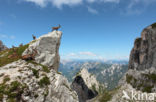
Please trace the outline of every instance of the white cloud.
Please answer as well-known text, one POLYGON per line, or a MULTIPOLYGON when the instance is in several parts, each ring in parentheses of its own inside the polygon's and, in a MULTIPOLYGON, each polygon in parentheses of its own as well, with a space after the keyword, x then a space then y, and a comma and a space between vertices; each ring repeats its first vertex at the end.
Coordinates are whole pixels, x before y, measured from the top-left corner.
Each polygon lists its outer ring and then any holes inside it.
POLYGON ((101 0, 104 2, 117 3, 121 2, 119 1, 121 0, 101 0))
POLYGON ((94 53, 92 52, 87 51, 85 52, 71 53, 70 53, 66 55, 62 55, 63 58, 76 59, 97 59, 98 56, 94 53))
POLYGON ((63 5, 67 5, 71 6, 81 4, 82 2, 82 0, 49 0, 53 5, 59 8, 63 7, 61 6, 63 5))
POLYGON ((98 14, 98 11, 97 10, 90 7, 87 7, 89 12, 94 14, 98 14))
MULTIPOLYGON (((156 3, 156 0, 126 0, 126 3, 125 0, 22 0, 26 2, 31 2, 35 4, 40 6, 41 7, 46 7, 48 5, 52 5, 60 9, 61 9, 63 5, 72 6, 83 4, 88 5, 95 3, 98 5, 99 4, 104 3, 102 4, 108 3, 112 4, 121 5, 121 8, 118 8, 121 10, 121 14, 131 15, 134 14, 139 14, 143 13, 150 4, 156 3), (121 2, 125 2, 125 6, 123 3, 121 2)), ((99 12, 95 9, 97 9, 97 5, 96 8, 87 7, 86 5, 87 8, 89 13, 90 12, 94 14, 98 14, 99 12)), ((113 6, 113 9, 117 9, 114 7, 119 7, 117 6, 113 6)))
POLYGON ((154 3, 156 3, 156 0, 130 0, 129 3, 124 10, 124 12, 122 14, 130 15, 137 14, 137 15, 142 13, 146 10, 148 6, 154 3))
POLYGON ((80 55, 91 56, 97 56, 97 55, 91 52, 79 52, 80 55))
POLYGON ((77 56, 77 54, 75 53, 70 53, 66 56, 73 57, 77 56))
POLYGON ((87 0, 87 2, 91 3, 95 2, 99 2, 110 3, 119 3, 121 1, 119 0, 87 0))
POLYGON ((129 56, 119 55, 120 54, 114 55, 113 56, 108 54, 101 56, 103 55, 99 55, 89 51, 87 51, 85 52, 71 53, 65 55, 61 55, 61 59, 84 59, 99 60, 103 61, 110 60, 128 60, 129 58, 129 56))
POLYGON ((23 0, 25 1, 35 3, 35 4, 41 6, 39 7, 44 7, 48 4, 50 3, 58 8, 61 8, 63 4, 64 5, 68 5, 71 6, 81 4, 82 2, 82 0, 23 0))
POLYGON ((5 34, 0 34, 0 38, 3 39, 15 39, 15 36, 13 35, 9 36, 5 34))
POLYGON ((48 0, 25 0, 23 1, 32 2, 42 7, 45 7, 48 0))
MULTIPOLYGON (((62 8, 62 5, 66 5, 70 6, 77 5, 84 3, 86 1, 89 3, 97 2, 112 3, 118 3, 121 1, 119 0, 25 0, 23 1, 29 2, 36 3, 34 4, 41 6, 39 7, 44 7, 48 4, 50 3, 51 4, 57 7, 58 8, 62 8)), ((96 12, 94 10, 92 11, 92 8, 91 11, 91 12, 96 12)))

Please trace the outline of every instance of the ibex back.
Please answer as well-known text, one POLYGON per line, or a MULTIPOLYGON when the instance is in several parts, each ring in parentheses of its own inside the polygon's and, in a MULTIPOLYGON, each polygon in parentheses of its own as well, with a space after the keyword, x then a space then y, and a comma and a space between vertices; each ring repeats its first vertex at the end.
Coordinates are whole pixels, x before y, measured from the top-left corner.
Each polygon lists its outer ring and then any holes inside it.
POLYGON ((60 27, 61 29, 61 27, 60 23, 58 27, 52 27, 52 31, 56 30, 57 32, 60 27))

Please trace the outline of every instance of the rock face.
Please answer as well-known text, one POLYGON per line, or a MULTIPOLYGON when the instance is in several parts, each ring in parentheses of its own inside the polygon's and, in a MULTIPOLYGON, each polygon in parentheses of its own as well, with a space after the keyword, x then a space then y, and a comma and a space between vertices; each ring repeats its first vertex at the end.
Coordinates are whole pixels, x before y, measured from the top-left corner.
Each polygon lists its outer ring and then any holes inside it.
POLYGON ((35 62, 45 65, 57 71, 58 69, 60 60, 59 53, 60 40, 62 35, 62 32, 58 31, 55 31, 51 32, 47 34, 42 36, 36 40, 31 42, 28 49, 27 48, 23 54, 24 55, 35 53, 34 51, 37 51, 35 58, 35 62))
POLYGON ((32 41, 29 45, 27 49, 23 52, 23 55, 25 55, 33 52, 34 48, 37 52, 37 55, 35 56, 35 60, 31 60, 27 61, 21 59, 0 67, 0 102, 78 102, 78 97, 76 93, 70 88, 70 85, 65 77, 60 74, 57 70, 59 62, 59 54, 58 52, 62 33, 58 31, 54 31, 54 32, 49 33, 46 35, 41 36, 40 38, 35 41, 32 41))
POLYGON ((99 83, 100 82, 98 82, 94 76, 95 75, 93 75, 89 73, 88 73, 87 69, 83 68, 77 75, 72 83, 71 88, 72 86, 72 89, 76 91, 78 95, 79 101, 80 102, 86 102, 86 101, 95 97, 98 95, 99 90, 103 88, 102 84, 101 87, 99 83))
POLYGON ((121 86, 113 96, 110 102, 117 102, 115 101, 122 102, 130 102, 132 101, 137 102, 137 101, 150 102, 156 100, 150 97, 151 94, 156 94, 156 54, 156 23, 154 24, 153 24, 144 29, 142 33, 141 34, 141 38, 137 38, 135 41, 134 46, 131 52, 130 57, 129 63, 129 67, 128 71, 120 82, 120 86, 121 86), (125 92, 127 94, 129 98, 121 98, 125 92), (134 93, 137 96, 142 95, 146 95, 146 97, 133 97, 134 93))
POLYGON ((135 41, 134 46, 131 52, 130 56, 129 65, 129 69, 126 75, 125 80, 127 83, 132 85, 134 89, 140 90, 144 92, 156 92, 156 87, 155 83, 156 77, 156 43, 156 24, 153 24, 145 28, 141 34, 141 38, 137 38, 135 41))
POLYGON ((4 45, 3 44, 3 43, 0 39, 0 51, 2 51, 6 49, 8 48, 4 45))
POLYGON ((97 91, 92 90, 88 88, 88 87, 85 83, 82 77, 81 76, 77 76, 74 80, 74 82, 72 84, 72 89, 76 91, 78 95, 79 101, 80 102, 86 102, 86 100, 94 98, 96 95, 97 97, 98 92, 97 94, 97 91))
POLYGON ((156 28, 154 23, 153 25, 149 26, 143 30, 143 32, 141 34, 141 38, 137 38, 135 41, 134 46, 131 52, 130 56, 129 65, 129 69, 143 70, 146 69, 153 67, 155 67, 156 69, 156 28))

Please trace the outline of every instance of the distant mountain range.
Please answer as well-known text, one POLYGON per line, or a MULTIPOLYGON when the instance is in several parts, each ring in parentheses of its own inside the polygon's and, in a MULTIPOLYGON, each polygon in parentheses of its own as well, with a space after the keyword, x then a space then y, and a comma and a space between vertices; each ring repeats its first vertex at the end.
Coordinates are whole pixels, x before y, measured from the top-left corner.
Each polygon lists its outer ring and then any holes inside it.
POLYGON ((107 61, 95 60, 62 60, 60 64, 60 66, 59 71, 63 73, 62 74, 70 81, 68 82, 72 82, 74 77, 80 70, 80 69, 85 68, 91 73, 94 74, 99 82, 104 84, 107 88, 108 89, 112 89, 116 87, 119 81, 126 72, 127 72, 128 68, 128 61, 122 60, 123 61, 111 60, 107 61))

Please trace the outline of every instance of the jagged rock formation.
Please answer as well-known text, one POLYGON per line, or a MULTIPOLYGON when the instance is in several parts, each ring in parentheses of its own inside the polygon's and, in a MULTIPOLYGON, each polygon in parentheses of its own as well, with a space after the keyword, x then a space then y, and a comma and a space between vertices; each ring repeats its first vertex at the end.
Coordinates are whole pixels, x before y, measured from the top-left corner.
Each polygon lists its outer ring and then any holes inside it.
MULTIPOLYGON (((28 44, 27 43, 27 48, 24 52, 23 55, 31 53, 33 53, 33 49, 36 49, 38 53, 39 54, 35 56, 35 60, 31 60, 27 61, 20 59, 16 61, 12 61, 11 63, 4 65, 0 68, 0 101, 5 102, 57 102, 78 102, 78 97, 76 93, 77 92, 72 91, 68 82, 67 79, 58 72, 57 71, 59 63, 59 55, 58 53, 60 41, 62 33, 58 31, 54 31, 54 32, 49 33, 46 35, 44 35, 38 39, 35 40, 28 44)), ((7 51, 6 53, 5 51, 4 56, 7 55, 7 51)), ((22 50, 17 49, 20 51, 22 50)), ((9 58, 5 58, 8 59, 9 61, 9 58)))
POLYGON ((154 24, 153 24, 144 29, 142 33, 141 34, 141 38, 137 38, 135 41, 134 46, 131 52, 130 56, 129 65, 129 69, 128 71, 120 82, 119 84, 120 88, 117 91, 113 96, 110 102, 126 102, 124 101, 131 102, 139 102, 137 101, 146 102, 150 102, 155 101, 155 96, 150 96, 156 94, 156 54, 156 23, 154 24), (129 98, 122 98, 123 94, 126 93, 128 97, 129 98), (135 94, 135 98, 134 96, 135 94), (142 96, 143 95, 145 96, 142 96))
POLYGON ((25 50, 23 54, 23 55, 32 54, 34 50, 37 50, 37 53, 35 57, 35 62, 39 63, 43 65, 45 65, 57 71, 58 69, 60 60, 59 53, 60 40, 61 38, 62 32, 58 31, 55 31, 51 32, 47 34, 42 36, 36 40, 31 43, 28 48, 28 49, 25 50))
POLYGON ((156 84, 155 86, 156 73, 155 68, 156 70, 156 29, 155 24, 153 24, 144 29, 142 33, 141 34, 141 38, 137 38, 135 41, 134 46, 132 50, 130 55, 129 66, 129 70, 127 74, 126 75, 126 82, 130 84, 135 88, 144 92, 156 92, 156 84))
POLYGON ((72 83, 71 88, 72 86, 72 89, 76 91, 78 95, 79 101, 80 102, 86 102, 86 101, 95 97, 99 94, 97 93, 101 93, 99 92, 104 89, 104 86, 100 84, 92 74, 88 73, 87 69, 83 68, 76 76, 73 82, 72 83))
POLYGON ((143 70, 146 69, 153 67, 156 67, 156 28, 154 23, 153 25, 151 25, 144 29, 142 33, 141 34, 141 38, 137 38, 135 41, 134 46, 131 52, 130 56, 129 65, 129 69, 143 70))
POLYGON ((4 45, 3 44, 3 43, 0 39, 0 51, 2 51, 6 49, 8 48, 4 45))

